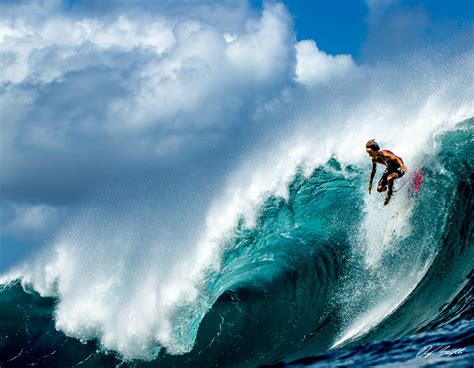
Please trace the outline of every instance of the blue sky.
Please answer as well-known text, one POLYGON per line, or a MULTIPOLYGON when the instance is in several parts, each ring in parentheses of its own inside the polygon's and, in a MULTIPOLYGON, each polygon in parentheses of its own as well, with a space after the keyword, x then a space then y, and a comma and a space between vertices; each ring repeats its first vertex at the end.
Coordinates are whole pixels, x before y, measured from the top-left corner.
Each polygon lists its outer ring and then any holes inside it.
MULTIPOLYGON (((463 34, 467 36, 472 28, 474 16, 474 2, 467 0, 454 1, 442 0, 428 0, 380 1, 378 4, 387 4, 382 11, 376 11, 377 2, 373 0, 372 12, 364 1, 350 0, 293 1, 289 0, 285 2, 293 15, 298 38, 303 39, 311 38, 317 40, 319 46, 331 54, 342 53, 352 54, 357 61, 364 62, 371 61, 384 56, 386 52, 393 58, 393 53, 388 51, 391 46, 383 43, 391 41, 397 45, 396 53, 405 52, 421 47, 435 47, 441 43, 449 42, 463 34), (399 20, 399 24, 391 25, 395 20, 399 20)), ((468 43, 464 46, 468 48, 472 46, 468 43)))
POLYGON ((316 40, 320 48, 332 54, 343 54, 347 53, 358 57, 360 49, 366 40, 367 36, 367 28, 366 18, 368 14, 368 8, 365 2, 356 0, 340 0, 332 1, 328 0, 318 1, 291 1, 285 1, 294 19, 298 39, 312 39, 316 40))
MULTIPOLYGON (((179 231, 185 222, 190 234, 198 233, 216 194, 236 167, 252 153, 262 154, 262 147, 291 126, 305 99, 313 95, 312 107, 331 96, 335 105, 356 77, 371 79, 370 66, 383 64, 398 78, 409 74, 405 69, 406 58, 433 60, 443 63, 472 51, 473 1, 343 0, 269 2, 264 6, 261 1, 147 1, 40 0, 0 2, 0 116, 1 120, 0 155, 0 272, 40 247, 46 247, 78 217, 89 210, 109 222, 118 222, 116 213, 133 206, 133 211, 154 213, 149 228, 160 228, 168 238, 179 231)), ((421 66, 412 70, 414 76, 424 74, 421 66)), ((377 69, 372 75, 386 74, 377 69)))

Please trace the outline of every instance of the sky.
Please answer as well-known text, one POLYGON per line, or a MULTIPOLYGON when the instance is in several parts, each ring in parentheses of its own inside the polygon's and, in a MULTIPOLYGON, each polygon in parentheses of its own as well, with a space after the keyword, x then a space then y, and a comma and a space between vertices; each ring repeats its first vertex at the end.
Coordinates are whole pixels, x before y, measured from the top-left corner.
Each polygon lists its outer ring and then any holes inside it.
MULTIPOLYGON (((344 86, 345 82, 377 65, 386 65, 386 70, 402 70, 407 60, 452 60, 473 50, 473 1, 351 0, 292 1, 272 2, 227 0, 178 1, 124 0, 110 1, 74 0, 0 1, 0 273, 49 244, 80 218, 107 228, 119 227, 133 217, 136 239, 148 239, 146 233, 157 232, 161 239, 177 246, 197 234, 215 197, 241 162, 252 156, 264 156, 264 148, 293 126, 296 107, 308 94, 317 98, 327 85, 344 86)), ((335 101, 340 93, 334 90, 335 101)))

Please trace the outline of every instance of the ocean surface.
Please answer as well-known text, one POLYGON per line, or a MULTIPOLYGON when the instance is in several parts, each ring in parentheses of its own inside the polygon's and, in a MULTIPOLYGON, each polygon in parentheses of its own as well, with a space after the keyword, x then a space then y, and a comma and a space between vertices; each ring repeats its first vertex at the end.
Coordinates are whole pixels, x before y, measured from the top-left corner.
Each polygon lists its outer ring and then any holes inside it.
POLYGON ((2 277, 0 289, 0 367, 210 367, 303 366, 324 367, 371 366, 404 367, 472 367, 474 363, 473 268, 472 208, 474 175, 474 119, 469 119, 434 134, 428 148, 412 159, 414 166, 423 171, 423 182, 418 193, 413 189, 409 173, 396 184, 400 189, 387 207, 383 207, 383 194, 366 194, 371 162, 353 165, 342 162, 335 156, 308 172, 299 167, 286 185, 287 195, 271 191, 255 211, 253 220, 241 216, 226 237, 219 238, 218 247, 209 250, 208 262, 192 275, 192 287, 187 287, 190 277, 184 272, 166 273, 166 280, 180 279, 167 289, 156 292, 153 279, 137 276, 132 285, 143 285, 130 293, 129 275, 123 270, 123 278, 110 278, 114 270, 92 275, 81 274, 81 284, 76 283, 80 273, 75 264, 75 253, 61 242, 52 256, 36 265, 28 265, 2 277))

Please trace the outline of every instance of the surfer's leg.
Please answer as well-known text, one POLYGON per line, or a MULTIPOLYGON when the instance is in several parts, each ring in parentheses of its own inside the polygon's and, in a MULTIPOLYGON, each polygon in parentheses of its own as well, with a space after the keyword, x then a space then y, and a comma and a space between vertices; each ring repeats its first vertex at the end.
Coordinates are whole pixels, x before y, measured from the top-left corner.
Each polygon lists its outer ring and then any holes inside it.
POLYGON ((387 178, 389 173, 386 169, 378 183, 377 190, 379 193, 387 190, 387 185, 388 183, 387 178))
POLYGON ((385 198, 384 205, 386 205, 388 204, 393 193, 393 190, 394 180, 398 178, 399 176, 400 175, 396 172, 392 172, 394 173, 389 174, 387 178, 388 185, 388 189, 387 194, 385 198))

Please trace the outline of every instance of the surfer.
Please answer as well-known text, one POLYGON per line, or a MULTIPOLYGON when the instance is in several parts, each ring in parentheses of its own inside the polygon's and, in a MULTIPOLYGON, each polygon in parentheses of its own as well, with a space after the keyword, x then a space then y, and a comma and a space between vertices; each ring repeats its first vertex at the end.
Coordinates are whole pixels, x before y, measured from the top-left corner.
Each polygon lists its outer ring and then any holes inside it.
POLYGON ((370 182, 368 188, 369 194, 371 194, 372 184, 374 176, 375 176, 377 163, 387 166, 378 183, 377 190, 379 192, 388 191, 384 201, 384 205, 388 204, 393 193, 393 186, 395 180, 402 177, 407 171, 407 169, 402 159, 388 150, 380 150, 379 144, 373 139, 367 142, 366 147, 367 152, 372 159, 372 169, 370 177, 370 182))

